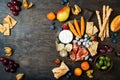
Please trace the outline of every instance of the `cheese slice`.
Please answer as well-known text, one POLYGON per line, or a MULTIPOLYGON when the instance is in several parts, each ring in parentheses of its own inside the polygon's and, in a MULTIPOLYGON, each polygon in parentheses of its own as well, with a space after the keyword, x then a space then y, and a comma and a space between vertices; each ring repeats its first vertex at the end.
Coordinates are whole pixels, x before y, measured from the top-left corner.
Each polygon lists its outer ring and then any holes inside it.
POLYGON ((86 29, 86 33, 90 36, 92 36, 93 32, 93 27, 94 23, 92 22, 87 22, 86 29))
POLYGON ((91 56, 95 56, 97 54, 97 50, 99 42, 95 41, 92 41, 92 45, 89 47, 88 48, 89 51, 91 56))

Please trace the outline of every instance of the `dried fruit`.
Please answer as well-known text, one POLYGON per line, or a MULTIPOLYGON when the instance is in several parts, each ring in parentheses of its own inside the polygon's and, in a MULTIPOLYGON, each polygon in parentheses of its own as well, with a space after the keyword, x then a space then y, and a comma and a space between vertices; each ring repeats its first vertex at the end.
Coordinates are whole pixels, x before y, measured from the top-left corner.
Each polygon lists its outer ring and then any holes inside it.
POLYGON ((73 9, 72 7, 72 12, 74 15, 78 15, 81 11, 81 8, 77 5, 75 4, 73 9))
POLYGON ((90 68, 90 64, 86 61, 85 61, 81 63, 81 66, 82 70, 88 70, 90 68))
POLYGON ((77 76, 81 76, 82 74, 82 69, 80 68, 75 68, 74 71, 74 75, 77 76))
POLYGON ((50 11, 47 15, 48 20, 52 21, 56 19, 56 17, 55 13, 51 11, 51 13, 50 11))
POLYGON ((80 22, 81 26, 80 25, 81 28, 81 34, 83 37, 85 30, 85 21, 83 15, 80 20, 81 24, 80 22))
POLYGON ((71 31, 76 37, 80 38, 82 37, 78 34, 73 25, 71 22, 68 22, 68 25, 71 31))
POLYGON ((57 59, 53 62, 57 65, 59 65, 61 63, 60 59, 57 59))
POLYGON ((63 30, 67 30, 69 27, 65 25, 63 25, 62 28, 63 30))
POLYGON ((89 70, 87 71, 86 72, 86 73, 89 78, 93 78, 93 74, 92 76, 93 70, 89 70))
POLYGON ((16 80, 22 80, 24 75, 24 73, 20 73, 16 75, 16 80))
POLYGON ((26 9, 28 9, 32 7, 33 5, 33 3, 31 1, 29 5, 27 0, 23 0, 23 7, 26 9))
POLYGON ((6 56, 10 56, 14 53, 13 52, 12 48, 8 47, 4 47, 4 50, 6 54, 6 56))

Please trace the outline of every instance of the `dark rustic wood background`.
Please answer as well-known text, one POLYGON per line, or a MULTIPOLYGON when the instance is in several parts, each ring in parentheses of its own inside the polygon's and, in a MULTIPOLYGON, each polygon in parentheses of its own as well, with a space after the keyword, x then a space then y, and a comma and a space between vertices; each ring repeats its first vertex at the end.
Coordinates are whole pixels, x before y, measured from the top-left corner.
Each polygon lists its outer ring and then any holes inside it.
MULTIPOLYGON (((14 29, 11 30, 11 36, 7 37, 6 37, 1 34, 0 35, 0 56, 5 56, 3 48, 6 46, 9 46, 13 48, 14 52, 13 56, 7 58, 14 60, 20 64, 20 66, 19 70, 15 73, 8 73, 4 71, 4 68, 0 62, 0 80, 15 80, 15 75, 18 73, 25 73, 25 76, 23 80, 55 80, 51 71, 52 68, 56 67, 56 65, 54 65, 54 61, 56 58, 60 58, 60 59, 65 61, 65 62, 70 68, 72 70, 76 67, 80 66, 80 63, 78 62, 74 63, 68 60, 61 58, 57 52, 55 48, 55 37, 57 29, 53 31, 49 29, 50 23, 52 22, 47 20, 46 15, 49 11, 51 11, 58 12, 56 11, 63 7, 63 5, 60 5, 61 0, 28 0, 35 4, 33 8, 26 10, 27 9, 22 9, 22 10, 19 14, 19 16, 15 17, 12 15, 10 11, 6 5, 9 0, 0 0, 0 23, 2 23, 3 18, 8 14, 12 16, 17 20, 17 24, 14 29)), ((108 44, 116 49, 115 50, 114 52, 109 54, 113 60, 114 62, 114 64, 112 70, 108 73, 104 73, 96 71, 94 73, 95 79, 92 80, 119 80, 120 78, 120 58, 119 58, 115 56, 115 52, 120 51, 120 41, 119 43, 120 37, 118 37, 118 43, 116 44, 111 43, 111 39, 105 39, 105 41, 101 42, 100 41, 100 46, 104 44, 108 44)), ((83 9, 87 8, 88 9, 95 11, 96 9, 101 10, 103 4, 110 5, 113 9, 114 10, 111 16, 111 19, 117 15, 120 14, 120 1, 118 0, 69 0, 71 8, 74 4, 78 4, 83 9)), ((87 78, 86 75, 81 75, 83 76, 79 77, 72 76, 69 80, 91 80, 87 78)), ((71 20, 75 18, 79 19, 80 18, 80 14, 79 16, 70 16, 69 20, 71 20)), ((55 26, 58 27, 62 25, 62 23, 60 23, 57 21, 55 21, 55 26)), ((91 20, 91 21, 95 21, 96 26, 97 25, 96 21, 96 17, 95 14, 91 20)), ((63 77, 58 80, 67 80, 65 79, 67 78, 63 77)))

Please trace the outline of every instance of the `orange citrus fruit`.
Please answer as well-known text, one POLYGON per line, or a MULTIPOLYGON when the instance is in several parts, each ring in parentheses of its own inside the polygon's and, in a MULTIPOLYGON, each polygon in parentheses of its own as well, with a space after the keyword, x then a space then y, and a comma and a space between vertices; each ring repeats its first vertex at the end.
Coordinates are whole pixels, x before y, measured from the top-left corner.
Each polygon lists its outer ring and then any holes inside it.
POLYGON ((88 70, 90 68, 90 64, 86 61, 85 61, 81 63, 81 66, 82 70, 88 70))
POLYGON ((55 20, 56 16, 54 12, 49 12, 47 15, 48 20, 52 20, 51 21, 55 20))
POLYGON ((74 75, 77 76, 81 76, 82 74, 82 69, 80 68, 75 68, 74 71, 74 75))

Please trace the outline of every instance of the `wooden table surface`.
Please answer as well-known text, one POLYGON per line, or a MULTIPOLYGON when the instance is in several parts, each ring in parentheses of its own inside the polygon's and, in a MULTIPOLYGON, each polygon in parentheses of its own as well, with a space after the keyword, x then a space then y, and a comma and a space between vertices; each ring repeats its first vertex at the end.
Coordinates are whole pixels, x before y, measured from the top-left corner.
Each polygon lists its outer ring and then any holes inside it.
MULTIPOLYGON (((9 46, 13 48, 14 52, 13 56, 6 58, 12 59, 19 63, 20 65, 20 67, 16 73, 8 73, 4 71, 4 68, 0 62, 0 80, 15 80, 15 75, 18 73, 25 73, 25 76, 23 80, 55 80, 55 79, 51 71, 57 65, 54 65, 54 61, 56 58, 60 58, 60 59, 65 61, 65 62, 70 68, 72 70, 80 65, 80 62, 75 62, 75 63, 62 58, 61 58, 56 50, 55 45, 55 37, 57 29, 57 27, 61 26, 63 24, 56 21, 55 22, 56 30, 53 31, 49 29, 49 27, 51 23, 46 17, 46 14, 50 11, 58 12, 56 11, 63 7, 63 5, 60 5, 60 1, 63 1, 61 0, 28 0, 35 4, 33 8, 26 10, 27 9, 22 9, 22 10, 19 14, 19 16, 13 16, 10 11, 6 5, 9 0, 0 0, 0 23, 2 23, 3 18, 9 14, 17 20, 17 25, 11 31, 11 36, 7 37, 6 37, 1 34, 0 35, 0 56, 5 56, 4 49, 5 46, 9 46)), ((102 5, 104 5, 105 4, 110 6, 114 10, 111 16, 111 19, 117 15, 120 14, 120 1, 118 0, 69 0, 71 8, 74 4, 78 4, 83 9, 89 9, 95 11, 96 9, 98 10, 102 10, 102 5)), ((109 54, 113 60, 114 62, 114 64, 112 70, 108 73, 104 73, 96 71, 94 73, 95 79, 91 79, 94 80, 119 80, 120 78, 120 58, 115 56, 115 52, 109 54)), ((111 43, 111 39, 110 38, 106 39, 102 42, 100 42, 100 46, 104 44, 108 44, 114 48, 116 52, 119 51, 120 45, 120 41, 119 43, 120 37, 118 37, 118 43, 116 44, 111 43)), ((69 80, 92 80, 85 76, 87 75, 81 75, 83 76, 79 77, 72 76, 69 80)), ((78 16, 70 16, 69 20, 75 19, 73 18, 79 19, 82 14, 78 16)), ((93 19, 92 17, 91 21, 95 21, 96 26, 97 25, 96 21, 96 17, 94 13, 93 19)), ((65 79, 67 78, 63 77, 58 80, 67 80, 65 79)))

